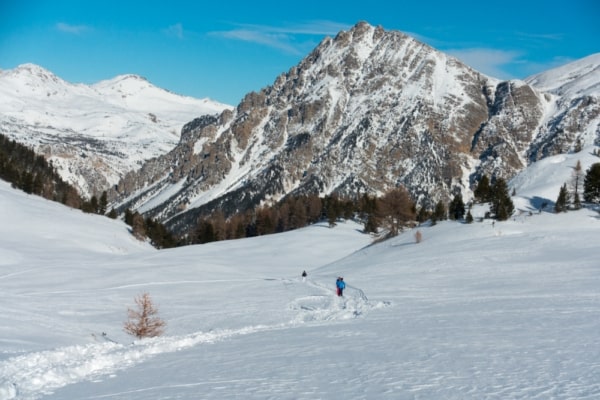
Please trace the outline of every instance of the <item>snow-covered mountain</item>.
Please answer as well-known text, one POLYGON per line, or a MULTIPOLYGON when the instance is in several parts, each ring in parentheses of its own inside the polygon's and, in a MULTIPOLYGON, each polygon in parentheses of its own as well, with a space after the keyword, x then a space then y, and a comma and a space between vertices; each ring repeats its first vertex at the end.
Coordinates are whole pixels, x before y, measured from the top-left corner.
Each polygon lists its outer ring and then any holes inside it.
POLYGON ((26 63, 14 69, 0 72, 0 132, 16 141, 30 146, 53 162, 65 180, 73 184, 86 196, 97 194, 118 182, 126 172, 138 169, 146 160, 166 153, 178 143, 181 128, 186 122, 203 115, 219 113, 232 107, 207 99, 198 99, 177 95, 154 86, 144 78, 134 75, 124 75, 92 85, 74 84, 65 81, 39 66, 26 63))
POLYGON ((597 96, 600 91, 600 52, 553 69, 530 77, 524 80, 541 91, 548 92, 560 96, 564 96, 574 98, 586 95, 597 96))
POLYGON ((579 160, 585 169, 598 160, 589 147, 580 153, 548 157, 525 169, 509 184, 518 190, 514 202, 521 213, 504 222, 485 221, 468 224, 446 221, 409 230, 390 240, 374 245, 355 222, 342 222, 328 230, 326 223, 275 235, 206 244, 159 251, 134 239, 123 222, 81 212, 16 190, 0 180, 0 400, 57 400, 88 399, 138 400, 157 399, 203 400, 264 399, 302 400, 323 399, 556 399, 560 400, 593 399, 600 397, 600 297, 597 290, 600 286, 600 217, 590 209, 558 214, 537 211, 536 199, 554 199, 579 160), (136 296, 148 291, 167 327, 165 336, 137 341, 121 329, 136 296), (343 298, 335 296, 335 277, 343 276, 348 286, 343 298), (423 240, 415 244, 415 230, 421 231, 423 240), (303 269, 309 273, 305 283, 300 276, 303 269))
POLYGON ((600 142, 597 113, 599 92, 584 73, 571 77, 570 82, 587 88, 583 99, 568 101, 561 95, 543 91, 524 81, 501 81, 484 75, 455 59, 400 32, 390 31, 361 22, 348 31, 341 32, 334 38, 327 38, 296 66, 278 77, 271 86, 248 94, 235 110, 227 110, 219 116, 196 119, 184 127, 180 144, 166 155, 150 161, 138 171, 127 175, 112 195, 122 206, 134 208, 165 221, 173 229, 183 231, 195 223, 198 215, 220 208, 227 214, 265 202, 275 201, 291 193, 306 193, 356 195, 364 192, 378 194, 400 184, 404 185, 421 205, 429 206, 460 191, 467 200, 471 195, 471 184, 481 175, 510 178, 534 161, 549 155, 573 151, 581 140, 581 146, 600 142))
POLYGON ((574 144, 579 147, 588 143, 594 143, 600 146, 600 53, 598 53, 526 79, 526 82, 541 91, 551 94, 551 100, 546 110, 542 124, 528 154, 531 162, 549 155, 563 153, 572 149, 574 144))

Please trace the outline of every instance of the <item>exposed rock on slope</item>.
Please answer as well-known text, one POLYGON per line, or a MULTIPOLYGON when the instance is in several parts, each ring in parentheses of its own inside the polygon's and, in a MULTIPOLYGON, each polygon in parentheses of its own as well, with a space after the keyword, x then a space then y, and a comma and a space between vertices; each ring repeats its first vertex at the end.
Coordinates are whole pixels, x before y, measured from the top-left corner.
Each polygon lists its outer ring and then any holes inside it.
POLYGON ((557 150, 569 150, 576 139, 588 141, 598 139, 595 105, 598 101, 597 89, 588 98, 561 108, 565 99, 556 94, 543 93, 524 81, 499 81, 481 74, 460 62, 402 33, 360 23, 350 30, 326 39, 301 62, 258 93, 249 93, 234 111, 224 111, 219 117, 198 119, 185 126, 180 142, 171 152, 148 163, 139 172, 130 174, 121 182, 114 196, 122 205, 138 209, 162 220, 176 230, 183 231, 195 223, 198 215, 219 208, 227 214, 265 202, 276 201, 289 193, 307 193, 357 195, 364 192, 381 193, 400 184, 404 185, 422 205, 427 206, 460 191, 468 199, 473 179, 484 173, 492 177, 510 178, 534 159, 550 154, 555 141, 550 135, 558 135, 566 115, 577 116, 578 128, 571 130, 557 150))
POLYGON ((566 153, 586 144, 593 144, 600 145, 600 53, 584 58, 558 68, 530 77, 525 81, 540 90, 546 92, 551 101, 537 136, 528 153, 529 160, 532 162, 551 155, 566 153))

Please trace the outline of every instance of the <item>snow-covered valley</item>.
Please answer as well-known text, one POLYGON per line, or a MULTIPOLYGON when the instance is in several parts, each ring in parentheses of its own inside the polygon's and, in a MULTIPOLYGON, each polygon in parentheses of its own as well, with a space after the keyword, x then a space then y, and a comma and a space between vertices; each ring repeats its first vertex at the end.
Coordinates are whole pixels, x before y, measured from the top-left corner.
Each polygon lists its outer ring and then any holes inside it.
POLYGON ((325 223, 283 234, 158 251, 132 238, 124 223, 70 209, 17 191, 0 181, 0 399, 335 399, 592 399, 600 397, 600 345, 597 338, 600 327, 600 219, 597 211, 588 209, 560 214, 538 211, 537 199, 554 200, 563 181, 568 178, 577 159, 586 167, 597 160, 587 149, 580 153, 542 159, 512 181, 518 195, 513 200, 521 213, 506 222, 481 221, 469 225, 449 221, 421 227, 423 242, 416 244, 413 229, 378 245, 359 231, 363 228, 354 222, 341 222, 331 230, 325 223), (159 307, 159 315, 168 323, 165 336, 137 341, 123 331, 128 309, 140 292, 148 292, 159 307), (349 285, 342 299, 334 295, 335 278, 341 275, 349 285), (299 275, 304 269, 309 273, 305 283, 299 275))

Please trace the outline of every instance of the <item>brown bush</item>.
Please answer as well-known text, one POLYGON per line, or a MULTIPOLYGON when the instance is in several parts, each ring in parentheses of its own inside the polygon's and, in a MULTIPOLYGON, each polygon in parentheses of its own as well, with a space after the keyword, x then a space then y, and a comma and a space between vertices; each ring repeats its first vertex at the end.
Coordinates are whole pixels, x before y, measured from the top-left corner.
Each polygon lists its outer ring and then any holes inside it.
POLYGON ((403 227, 409 225, 410 222, 415 220, 416 216, 414 205, 407 190, 403 187, 398 187, 388 192, 378 200, 377 207, 377 211, 378 217, 384 227, 388 229, 389 232, 389 236, 396 236, 403 227))
POLYGON ((137 306, 137 310, 128 309, 128 319, 124 325, 124 331, 138 338, 154 337, 162 335, 166 324, 162 319, 157 316, 158 310, 154 304, 148 293, 143 293, 135 298, 135 302, 137 306))
POLYGON ((417 230, 415 234, 415 242, 417 243, 421 243, 422 239, 422 235, 421 231, 417 230))

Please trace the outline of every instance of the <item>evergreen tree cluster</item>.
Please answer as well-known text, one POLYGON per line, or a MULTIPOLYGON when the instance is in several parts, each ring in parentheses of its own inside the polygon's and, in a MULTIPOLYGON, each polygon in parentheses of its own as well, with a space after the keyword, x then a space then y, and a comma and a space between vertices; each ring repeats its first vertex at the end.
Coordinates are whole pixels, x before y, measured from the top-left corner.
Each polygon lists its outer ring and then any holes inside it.
POLYGON ((569 197, 569 193, 566 184, 562 184, 564 185, 560 188, 558 197, 555 203, 555 212, 557 213, 566 212, 568 208, 570 195, 569 197))
POLYGON ((228 218, 220 211, 201 217, 198 221, 194 230, 187 237, 188 244, 198 244, 216 241, 258 236, 283 232, 303 227, 316 222, 327 219, 332 225, 342 214, 351 218, 354 210, 348 203, 332 196, 322 199, 315 195, 307 195, 305 196, 288 196, 278 204, 271 206, 262 206, 255 209, 237 213, 228 218))
POLYGON ((47 199, 59 202, 74 208, 80 208, 85 202, 79 195, 76 189, 67 183, 63 181, 52 165, 42 155, 36 155, 33 150, 0 134, 0 178, 12 184, 13 187, 22 190, 27 193, 41 196, 47 199))
POLYGON ((574 169, 570 183, 570 190, 566 183, 561 186, 555 205, 555 212, 559 213, 568 211, 570 209, 576 210, 581 208, 580 192, 583 191, 583 200, 590 203, 600 204, 600 163, 593 163, 584 175, 580 162, 578 161, 574 169))
POLYGON ((222 212, 218 212, 200 218, 194 230, 187 236, 186 244, 197 244, 229 239, 233 239, 257 236, 283 232, 304 227, 320 221, 327 221, 330 227, 334 226, 339 220, 357 219, 363 223, 365 232, 369 233, 376 232, 383 227, 392 235, 397 234, 402 227, 415 220, 415 206, 408 193, 403 187, 390 191, 380 198, 364 195, 357 199, 342 199, 336 195, 332 195, 321 198, 315 195, 288 196, 279 203, 272 206, 265 206, 252 210, 236 214, 226 219, 222 212))
POLYGON ((483 175, 479 181, 474 191, 475 200, 484 203, 489 203, 491 216, 499 221, 508 220, 514 211, 514 205, 511 198, 506 181, 501 178, 496 179, 492 184, 486 175, 483 175))
POLYGON ((595 163, 590 166, 587 172, 584 179, 583 190, 583 196, 585 201, 591 203, 600 204, 600 163, 595 163))
POLYGON ((107 206, 107 195, 104 191, 99 200, 95 195, 88 201, 82 198, 74 187, 63 180, 50 162, 41 155, 36 155, 33 150, 0 134, 0 179, 6 180, 15 188, 22 190, 27 193, 37 195, 53 201, 59 202, 70 207, 80 209, 85 212, 105 215, 107 206))
POLYGON ((152 245, 158 249, 175 247, 181 244, 171 232, 169 232, 163 224, 151 218, 145 218, 138 212, 133 212, 129 209, 125 209, 124 222, 131 227, 131 232, 137 239, 142 240, 149 238, 152 245))

